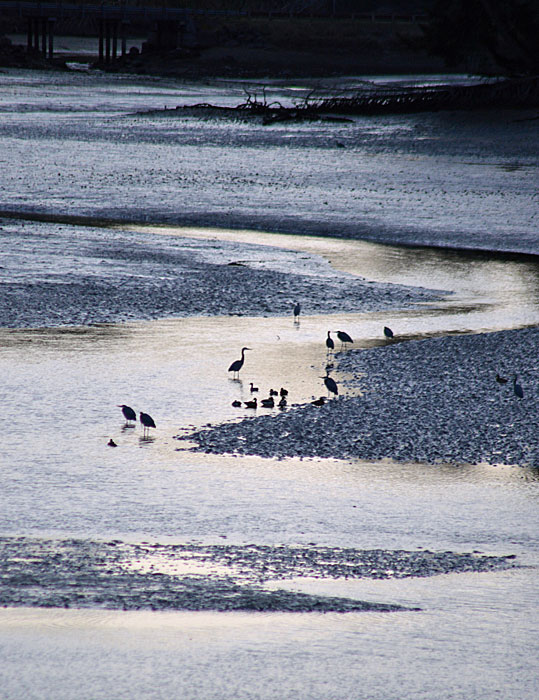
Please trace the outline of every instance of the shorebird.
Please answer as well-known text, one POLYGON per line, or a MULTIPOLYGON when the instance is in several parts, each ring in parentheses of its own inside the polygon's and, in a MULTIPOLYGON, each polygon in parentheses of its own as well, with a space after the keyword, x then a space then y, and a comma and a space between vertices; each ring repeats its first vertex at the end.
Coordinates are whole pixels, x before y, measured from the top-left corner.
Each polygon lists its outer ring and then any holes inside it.
POLYGON ((328 375, 324 376, 326 377, 319 377, 324 380, 324 383, 328 391, 328 396, 329 398, 331 392, 332 393, 338 396, 338 387, 335 381, 328 375))
POLYGON ((123 415, 126 420, 126 424, 129 425, 131 421, 132 421, 136 422, 137 418, 136 413, 130 406, 126 405, 118 405, 122 410, 123 415))
POLYGON ((140 411, 139 416, 140 421, 143 426, 143 435, 146 436, 150 428, 156 428, 156 425, 153 419, 149 414, 140 411))
POLYGON ((246 350, 252 350, 247 347, 243 347, 241 351, 241 359, 235 360, 230 366, 228 370, 233 372, 233 378, 239 378, 239 373, 244 363, 245 359, 244 354, 246 350))
POLYGON ((337 335, 339 339, 341 342, 341 347, 344 347, 346 344, 354 342, 350 335, 343 331, 337 331, 337 335))
POLYGON ((325 342, 327 349, 327 354, 331 354, 333 351, 335 346, 334 341, 331 337, 330 335, 331 331, 327 331, 327 337, 325 342))

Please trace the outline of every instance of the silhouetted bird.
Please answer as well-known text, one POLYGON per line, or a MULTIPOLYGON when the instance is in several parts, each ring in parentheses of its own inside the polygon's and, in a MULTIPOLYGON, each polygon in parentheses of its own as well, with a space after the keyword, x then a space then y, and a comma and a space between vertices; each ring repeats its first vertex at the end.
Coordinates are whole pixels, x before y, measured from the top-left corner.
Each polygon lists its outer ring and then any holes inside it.
POLYGON ((230 366, 228 370, 229 372, 232 371, 234 376, 238 375, 244 363, 245 358, 244 354, 246 350, 251 350, 247 347, 243 347, 241 351, 241 359, 235 360, 230 366))
POLYGON ((326 341, 325 341, 327 349, 327 353, 330 354, 334 349, 335 345, 333 340, 330 335, 330 331, 328 331, 326 341))
POLYGON ((259 391, 258 387, 255 387, 251 381, 250 386, 250 392, 252 393, 257 392, 259 391))
POLYGON ((130 406, 126 405, 118 405, 122 410, 123 415, 126 420, 127 424, 131 421, 132 421, 136 422, 137 418, 136 413, 130 406))
POLYGON ((508 379, 501 376, 497 373, 496 376, 496 381, 500 384, 506 384, 508 381, 508 379))
POLYGON ((276 390, 272 389, 270 389, 269 394, 271 396, 277 396, 278 394, 278 392, 276 390))
POLYGON ((279 392, 281 397, 284 397, 288 395, 288 390, 282 387, 281 387, 279 392))
POLYGON ((235 407, 241 407, 242 404, 241 401, 237 400, 235 400, 232 402, 232 406, 235 407))
POLYGON ((149 414, 140 411, 139 416, 140 421, 143 426, 143 434, 146 435, 150 428, 157 428, 153 419, 149 414))
POLYGON ((312 401, 311 403, 316 406, 322 406, 325 402, 326 401, 325 397, 322 396, 317 399, 312 401))
POLYGON ((328 398, 330 394, 331 393, 332 393, 336 395, 338 394, 338 387, 336 383, 332 378, 327 375, 325 377, 321 377, 324 381, 324 383, 328 391, 328 398))
POLYGON ((269 398, 261 400, 261 405, 265 407, 273 408, 275 404, 274 403, 274 399, 273 397, 269 397, 269 398))
POLYGON ((117 443, 111 438, 107 444, 108 446, 115 447, 117 446, 117 443))
POLYGON ((257 407, 257 398, 255 397, 254 399, 244 402, 246 408, 251 408, 256 409, 257 407))
POLYGON ((278 404, 278 406, 280 409, 284 409, 287 405, 287 401, 285 396, 282 396, 278 404))
POLYGON ((394 337, 394 333, 393 332, 389 327, 385 326, 384 327, 383 331, 385 336, 388 338, 392 338, 394 337))
POLYGON ((339 339, 341 342, 341 347, 349 343, 353 343, 354 342, 350 335, 343 331, 337 331, 337 335, 339 339))
POLYGON ((523 389, 521 385, 517 383, 518 378, 517 374, 514 374, 513 381, 514 394, 519 398, 523 398, 524 394, 523 389))
POLYGON ((301 311, 301 306, 299 302, 297 302, 294 307, 293 312, 294 316, 294 320, 297 321, 299 320, 299 316, 301 311))

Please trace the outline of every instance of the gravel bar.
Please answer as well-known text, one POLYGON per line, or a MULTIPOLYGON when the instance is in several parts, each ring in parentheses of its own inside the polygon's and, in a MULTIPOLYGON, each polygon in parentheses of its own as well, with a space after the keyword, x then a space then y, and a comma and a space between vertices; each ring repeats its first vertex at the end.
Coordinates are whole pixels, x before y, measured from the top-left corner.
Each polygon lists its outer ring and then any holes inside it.
MULTIPOLYGON (((297 405, 277 415, 259 416, 198 431, 176 438, 195 442, 194 450, 215 453, 231 453, 257 455, 270 458, 301 457, 377 460, 388 458, 401 462, 506 464, 539 467, 539 443, 538 439, 539 399, 536 379, 539 373, 539 328, 516 330, 400 342, 396 339, 386 346, 373 349, 355 350, 337 354, 337 370, 347 372, 349 388, 361 393, 357 396, 340 396, 327 401, 323 406, 297 405), (517 373, 524 393, 522 398, 516 396, 513 387, 513 373, 517 373), (497 373, 508 382, 501 384, 496 380, 497 373)), ((338 372, 333 377, 339 382, 338 372)))

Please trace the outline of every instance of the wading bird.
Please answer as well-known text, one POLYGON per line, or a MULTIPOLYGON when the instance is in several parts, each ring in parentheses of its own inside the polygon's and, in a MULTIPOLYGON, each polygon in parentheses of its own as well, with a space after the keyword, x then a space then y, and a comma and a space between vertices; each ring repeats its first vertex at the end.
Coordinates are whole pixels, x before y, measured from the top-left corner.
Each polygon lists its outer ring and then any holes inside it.
POLYGON ((346 344, 354 342, 352 338, 346 332, 342 331, 337 331, 337 335, 339 339, 341 342, 341 347, 344 347, 346 344))
POLYGON ((243 347, 241 351, 241 359, 235 360, 230 366, 228 370, 233 372, 233 378, 237 378, 242 367, 245 359, 244 354, 246 350, 252 350, 247 347, 243 347))
POLYGON ((393 332, 389 327, 385 326, 384 327, 383 331, 385 336, 389 339, 393 338, 394 337, 394 333, 393 332))
POLYGON ((301 310, 301 306, 299 302, 297 302, 294 307, 293 312, 294 316, 294 320, 297 322, 299 322, 299 317, 301 310))
POLYGON ((334 341, 331 337, 330 335, 331 331, 327 331, 327 337, 325 342, 327 350, 327 354, 331 354, 333 351, 335 346, 334 341))
POLYGON ((118 405, 122 410, 123 415, 126 420, 126 424, 128 424, 132 421, 136 422, 137 418, 136 413, 130 406, 126 405, 118 405))
POLYGON ((140 411, 139 416, 140 421, 143 426, 143 435, 146 436, 150 428, 156 428, 156 425, 153 419, 149 414, 140 411))
POLYGON ((324 383, 328 391, 328 396, 329 398, 331 392, 332 393, 338 396, 338 387, 335 381, 328 375, 324 376, 326 377, 319 377, 324 380, 324 383))
POLYGON ((255 397, 254 399, 244 402, 246 408, 250 408, 255 409, 257 408, 257 398, 255 397))
POLYGON ((514 394, 519 398, 523 398, 524 394, 522 386, 518 383, 517 382, 518 378, 518 374, 514 374, 513 381, 514 394))

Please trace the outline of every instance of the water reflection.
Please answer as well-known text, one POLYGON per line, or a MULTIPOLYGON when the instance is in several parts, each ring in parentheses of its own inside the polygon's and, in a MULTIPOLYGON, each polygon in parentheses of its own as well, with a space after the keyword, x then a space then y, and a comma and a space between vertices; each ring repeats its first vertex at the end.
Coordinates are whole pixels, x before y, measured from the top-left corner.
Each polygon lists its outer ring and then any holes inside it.
MULTIPOLYGON (((469 315, 469 319, 462 319, 454 329, 473 331, 516 328, 539 323, 539 260, 533 256, 419 247, 400 247, 355 240, 267 233, 255 231, 232 231, 213 229, 158 227, 141 227, 142 230, 163 234, 283 247, 293 250, 324 256, 334 268, 379 283, 392 283, 446 290, 448 295, 444 303, 438 307, 437 313, 456 316, 469 315)), ((405 312, 408 316, 432 314, 430 308, 427 312, 419 310, 405 312)), ((393 312, 386 317, 392 319, 393 312)))

